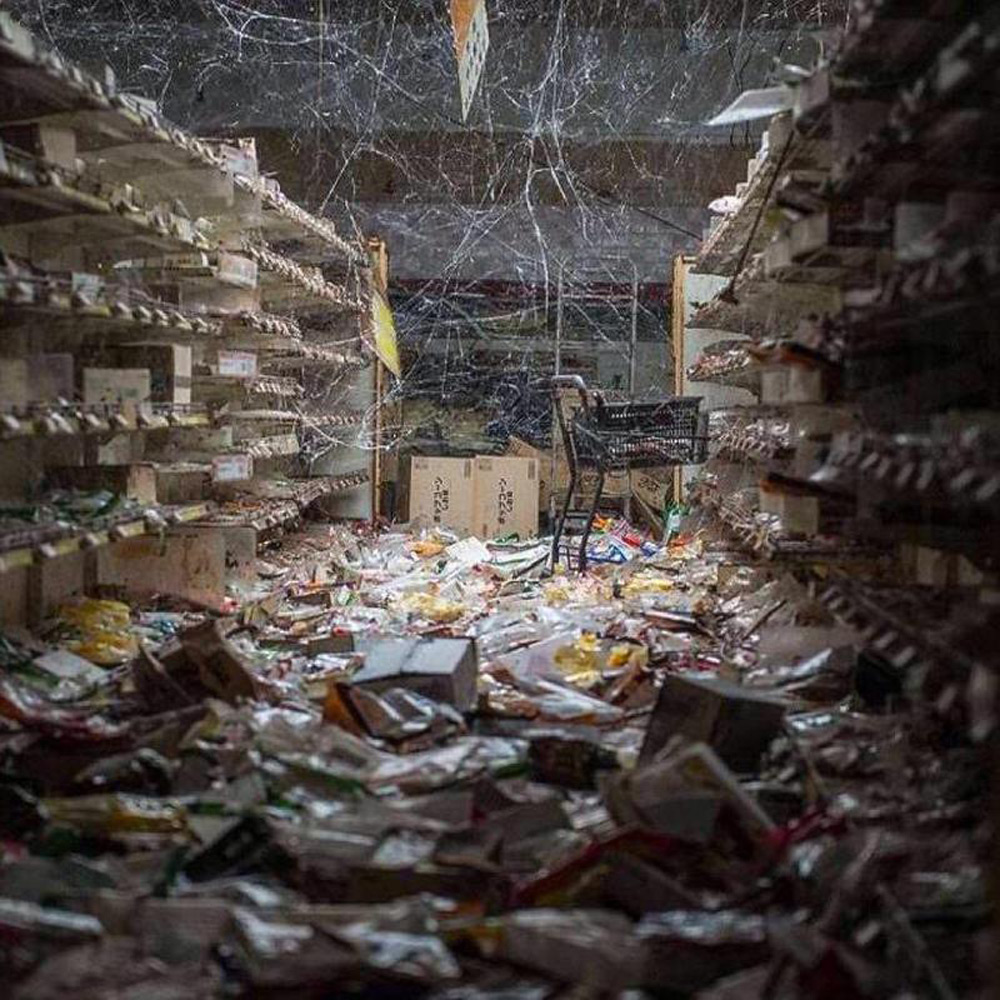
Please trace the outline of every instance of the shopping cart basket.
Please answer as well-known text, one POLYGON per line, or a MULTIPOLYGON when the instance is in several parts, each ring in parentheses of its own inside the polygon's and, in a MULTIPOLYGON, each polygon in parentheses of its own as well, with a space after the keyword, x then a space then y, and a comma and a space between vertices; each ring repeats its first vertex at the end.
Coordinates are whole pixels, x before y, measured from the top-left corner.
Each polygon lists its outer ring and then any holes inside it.
POLYGON ((581 541, 577 563, 581 573, 586 567, 586 554, 593 522, 603 491, 605 479, 609 472, 654 467, 700 464, 706 462, 708 448, 707 415, 700 413, 701 397, 675 398, 650 402, 606 403, 600 393, 591 394, 580 376, 556 376, 552 381, 556 413, 569 468, 569 484, 554 532, 552 552, 553 567, 559 560, 561 540, 569 507, 581 468, 595 469, 599 476, 581 541), (575 388, 580 396, 581 408, 568 420, 560 388, 575 388))

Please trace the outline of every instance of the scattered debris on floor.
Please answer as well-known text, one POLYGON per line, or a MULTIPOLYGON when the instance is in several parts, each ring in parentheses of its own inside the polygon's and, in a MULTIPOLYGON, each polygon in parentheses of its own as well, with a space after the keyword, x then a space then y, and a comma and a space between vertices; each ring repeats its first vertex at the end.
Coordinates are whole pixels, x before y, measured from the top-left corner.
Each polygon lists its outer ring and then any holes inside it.
POLYGON ((409 534, 315 524, 269 555, 257 587, 234 596, 230 616, 165 602, 152 608, 91 599, 63 608, 40 638, 10 630, 3 639, 0 919, 8 995, 15 999, 328 995, 443 998, 666 997, 955 997, 976 982, 988 931, 985 728, 969 739, 969 708, 954 691, 925 709, 857 652, 858 643, 793 576, 732 564, 687 536, 659 548, 642 538, 624 562, 596 563, 585 576, 544 574, 543 544, 489 544, 436 531, 409 534))

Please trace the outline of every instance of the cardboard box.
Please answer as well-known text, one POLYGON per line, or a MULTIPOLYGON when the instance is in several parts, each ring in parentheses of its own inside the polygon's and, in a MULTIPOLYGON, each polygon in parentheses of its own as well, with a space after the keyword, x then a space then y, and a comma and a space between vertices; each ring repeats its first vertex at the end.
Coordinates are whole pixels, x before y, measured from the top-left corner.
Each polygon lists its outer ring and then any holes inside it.
POLYGON ((254 260, 240 255, 220 251, 218 258, 217 272, 216 276, 219 281, 239 288, 250 289, 256 289, 258 282, 258 265, 254 260))
POLYGON ((826 401, 822 369, 817 368, 811 368, 800 365, 792 365, 789 372, 785 402, 792 403, 820 403, 826 401))
POLYGON ((817 497, 803 496, 761 489, 760 494, 760 508, 762 512, 773 514, 779 517, 783 531, 789 534, 810 536, 819 533, 819 501, 817 497))
MULTIPOLYGON (((727 986, 732 984, 730 977, 745 970, 765 966, 772 956, 767 917, 751 912, 710 914, 702 912, 693 918, 690 912, 649 914, 638 926, 635 933, 647 947, 646 962, 642 978, 644 986, 656 995, 701 995, 726 976, 727 986)), ((765 996, 766 987, 741 983, 739 987, 724 995, 732 997, 765 996)))
POLYGON ((89 405, 130 403, 136 404, 151 401, 151 377, 149 369, 85 368, 82 375, 84 403, 89 405))
POLYGON ((51 486, 89 491, 105 489, 122 496, 134 499, 144 504, 154 504, 158 502, 156 471, 152 465, 144 464, 74 467, 57 467, 48 469, 46 475, 51 486))
POLYGON ((247 481, 253 478, 253 457, 246 454, 230 454, 215 457, 212 461, 212 481, 216 483, 239 482, 247 481))
POLYGON ((566 982, 586 984, 577 994, 612 995, 640 985, 648 961, 645 943, 633 933, 632 924, 622 914, 600 909, 578 909, 574 911, 528 908, 506 914, 499 918, 503 929, 498 938, 498 956, 505 961, 566 982))
POLYGON ((76 133, 72 128, 55 126, 48 124, 23 124, 4 126, 0 131, 0 139, 11 146, 44 160, 53 165, 75 173, 77 169, 77 152, 76 133))
POLYGON ((664 760, 643 765, 609 779, 604 791, 606 804, 610 814, 621 825, 636 825, 694 843, 710 844, 722 830, 728 838, 736 825, 759 860, 771 860, 773 848, 770 838, 775 824, 760 807, 742 788, 732 773, 711 748, 698 742, 664 760))
POLYGON ((552 488, 553 462, 551 451, 537 448, 518 438, 511 436, 508 446, 508 454, 513 457, 530 458, 537 461, 539 490, 539 512, 547 512, 552 488))
POLYGON ((762 755, 772 740, 780 731, 785 711, 783 704, 752 689, 714 678, 705 679, 676 675, 666 675, 650 720, 640 755, 640 762, 647 762, 676 735, 711 746, 725 764, 739 774, 755 771, 762 755))
POLYGON ((225 168, 228 172, 242 176, 255 181, 259 177, 258 167, 258 160, 255 140, 251 138, 240 138, 235 140, 234 144, 223 143, 218 145, 217 150, 225 158, 225 168))
MULTIPOLYGON (((573 503, 578 508, 589 507, 597 486, 598 474, 595 469, 579 469, 573 503)), ((631 490, 629 471, 616 471, 607 474, 602 492, 602 498, 615 499, 627 497, 631 490)), ((554 464, 553 484, 551 492, 556 508, 561 508, 569 482, 569 468, 565 458, 558 458, 554 464)))
MULTIPOLYGON (((552 493, 556 508, 561 509, 569 482, 569 466, 564 451, 563 442, 557 415, 553 411, 553 458, 552 493)), ((573 504, 578 508, 589 507, 596 489, 598 475, 595 469, 579 469, 573 504)), ((610 473, 605 480, 602 497, 610 499, 627 497, 630 493, 629 473, 624 471, 610 473)), ((564 389, 560 391, 563 402, 563 408, 568 425, 572 423, 573 415, 582 407, 576 389, 564 389)))
POLYGON ((475 465, 476 527, 476 534, 483 539, 506 536, 516 533, 522 540, 538 534, 538 466, 535 459, 510 457, 478 457, 475 465))
POLYGON ((414 456, 411 461, 410 477, 409 512, 410 520, 423 516, 434 524, 450 528, 461 533, 472 534, 476 533, 475 461, 471 459, 414 456))
POLYGON ((772 369, 761 372, 761 403, 767 405, 785 403, 789 380, 789 371, 785 369, 772 369))
POLYGON ((26 407, 29 401, 28 378, 28 366, 25 358, 0 358, 0 408, 7 410, 19 409, 26 407))
POLYGON ((144 368, 150 371, 150 397, 154 402, 190 405, 192 395, 192 349, 190 345, 141 343, 116 347, 112 353, 115 362, 126 368, 137 369, 144 368))
POLYGON ((74 365, 74 356, 68 353, 34 355, 27 357, 29 402, 44 403, 54 402, 60 399, 72 400, 75 396, 74 365))
POLYGON ((666 504, 673 498, 673 468, 634 469, 630 474, 631 493, 650 508, 656 514, 662 513, 666 504))
POLYGON ((478 655, 475 640, 458 638, 413 639, 409 638, 374 638, 358 640, 357 650, 365 654, 365 665, 352 676, 352 684, 363 685, 379 691, 400 687, 414 691, 436 701, 449 704, 464 712, 473 710, 477 699, 478 655))
POLYGON ((225 535, 216 528, 190 528, 174 527, 164 536, 156 535, 124 540, 115 545, 101 547, 97 550, 98 568, 98 585, 119 588, 128 596, 142 598, 165 594, 222 609, 226 600, 227 567, 225 535))
POLYGON ((158 502, 169 505, 200 501, 208 495, 209 475, 195 466, 179 465, 181 466, 164 466, 156 468, 156 486, 158 502))

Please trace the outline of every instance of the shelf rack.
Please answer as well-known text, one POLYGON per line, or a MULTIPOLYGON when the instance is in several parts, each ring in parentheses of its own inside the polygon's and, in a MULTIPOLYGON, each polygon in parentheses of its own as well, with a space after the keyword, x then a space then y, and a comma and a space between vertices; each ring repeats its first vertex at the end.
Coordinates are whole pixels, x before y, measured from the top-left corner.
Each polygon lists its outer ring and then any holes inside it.
POLYGON ((78 482, 113 482, 145 499, 128 501, 132 515, 107 525, 42 524, 18 547, 0 530, 1 570, 21 597, 14 621, 45 612, 61 599, 93 583, 112 587, 140 576, 93 552, 128 541, 155 578, 157 562, 196 544, 206 560, 229 549, 225 511, 235 492, 289 494, 283 499, 265 499, 258 517, 236 519, 242 528, 268 530, 298 518, 312 503, 362 488, 370 479, 368 470, 315 478, 303 475, 313 458, 300 457, 305 426, 355 426, 356 412, 308 413, 307 386, 353 379, 372 362, 366 336, 374 285, 369 247, 291 201, 275 181, 260 174, 254 141, 198 138, 167 122, 153 103, 121 92, 107 67, 92 73, 68 61, 0 11, 0 324, 5 335, 0 357, 0 467, 10 482, 20 482, 25 507, 41 496, 34 485, 71 472, 78 482), (185 502, 148 503, 150 475, 159 496, 185 502), (63 556, 77 568, 51 573, 47 567, 63 556), (163 546, 139 544, 154 532, 163 538, 163 546), (223 545, 214 549, 208 538, 221 530, 223 545), (29 591, 44 596, 37 609, 27 597, 29 591))
MULTIPOLYGON (((716 429, 711 459, 686 493, 726 537, 764 565, 809 566, 822 599, 839 618, 862 629, 865 645, 914 677, 948 666, 966 681, 982 658, 961 645, 988 619, 1000 577, 1000 418, 1000 313, 1000 164, 995 96, 1000 82, 1000 11, 958 0, 854 0, 842 39, 798 86, 792 113, 776 117, 769 130, 793 128, 784 163, 774 160, 774 142, 751 170, 759 179, 739 189, 740 208, 708 237, 694 262, 674 273, 697 276, 714 294, 696 305, 681 332, 695 331, 702 364, 680 366, 678 393, 689 394, 685 379, 698 378, 716 429), (932 583, 958 587, 967 617, 934 614, 932 583), (808 165, 795 155, 809 146, 815 154, 808 165), (751 391, 749 401, 733 396, 733 385, 751 391), (887 570, 899 586, 887 588, 879 582, 887 570), (733 355, 712 371, 711 356, 733 355), (787 434, 764 433, 767 426, 787 427, 787 434)), ((675 300, 691 305, 683 283, 675 300)))
POLYGON ((193 523, 205 517, 212 509, 208 502, 168 507, 150 507, 137 514, 130 514, 114 519, 112 523, 95 526, 65 524, 61 522, 36 524, 23 531, 0 531, 0 573, 42 565, 60 557, 89 551, 121 541, 163 532, 168 528, 193 523))

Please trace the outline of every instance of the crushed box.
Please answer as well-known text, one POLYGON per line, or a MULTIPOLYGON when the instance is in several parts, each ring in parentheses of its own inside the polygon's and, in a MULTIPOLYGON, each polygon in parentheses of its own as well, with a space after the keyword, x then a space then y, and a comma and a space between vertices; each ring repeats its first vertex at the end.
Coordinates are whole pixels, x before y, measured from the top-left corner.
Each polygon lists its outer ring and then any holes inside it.
POLYGON ((469 711, 476 705, 477 691, 478 657, 475 640, 460 638, 376 638, 357 641, 357 650, 365 654, 365 665, 351 677, 354 684, 369 686, 378 691, 404 687, 439 702, 449 704, 462 711, 469 711))
POLYGON ((640 762, 647 762, 677 734, 693 742, 703 742, 712 747, 725 764, 736 772, 751 772, 758 766, 761 756, 771 741, 780 731, 785 711, 783 704, 752 689, 715 678, 703 679, 680 675, 667 675, 664 679, 649 725, 640 755, 640 762))

